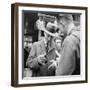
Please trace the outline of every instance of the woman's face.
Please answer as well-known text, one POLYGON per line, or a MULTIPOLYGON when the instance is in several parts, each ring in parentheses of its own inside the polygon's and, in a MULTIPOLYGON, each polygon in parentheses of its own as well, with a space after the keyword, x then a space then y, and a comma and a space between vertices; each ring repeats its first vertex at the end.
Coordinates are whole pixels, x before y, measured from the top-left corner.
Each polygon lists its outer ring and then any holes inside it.
POLYGON ((55 41, 56 49, 59 50, 61 49, 61 39, 56 39, 55 41))
POLYGON ((60 48, 61 44, 61 40, 60 39, 56 39, 55 41, 58 47, 59 46, 60 48))

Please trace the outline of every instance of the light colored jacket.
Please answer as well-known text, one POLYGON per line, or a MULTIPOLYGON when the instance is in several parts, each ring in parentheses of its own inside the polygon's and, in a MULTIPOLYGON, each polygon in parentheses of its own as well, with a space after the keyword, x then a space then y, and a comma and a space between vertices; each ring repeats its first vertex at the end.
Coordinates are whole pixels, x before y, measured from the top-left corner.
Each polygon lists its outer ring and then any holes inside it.
POLYGON ((66 37, 63 42, 62 47, 61 57, 56 70, 56 74, 57 76, 64 75, 70 75, 74 74, 75 75, 79 75, 80 73, 80 32, 79 28, 74 27, 71 31, 66 37))

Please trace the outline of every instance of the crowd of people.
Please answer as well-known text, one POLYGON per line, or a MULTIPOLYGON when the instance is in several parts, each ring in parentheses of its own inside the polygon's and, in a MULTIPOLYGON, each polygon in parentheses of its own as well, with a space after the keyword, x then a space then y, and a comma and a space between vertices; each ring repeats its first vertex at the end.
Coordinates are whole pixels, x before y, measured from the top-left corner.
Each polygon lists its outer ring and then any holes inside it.
POLYGON ((55 23, 49 22, 48 21, 46 25, 45 22, 45 21, 39 19, 36 21, 36 25, 37 29, 43 31, 44 33, 44 38, 41 40, 34 43, 33 44, 30 51, 28 58, 26 62, 27 67, 32 71, 32 73, 31 77, 49 76, 53 76, 70 75, 80 75, 80 30, 79 26, 77 27, 74 25, 73 18, 72 14, 59 14, 57 18, 56 19, 55 23))

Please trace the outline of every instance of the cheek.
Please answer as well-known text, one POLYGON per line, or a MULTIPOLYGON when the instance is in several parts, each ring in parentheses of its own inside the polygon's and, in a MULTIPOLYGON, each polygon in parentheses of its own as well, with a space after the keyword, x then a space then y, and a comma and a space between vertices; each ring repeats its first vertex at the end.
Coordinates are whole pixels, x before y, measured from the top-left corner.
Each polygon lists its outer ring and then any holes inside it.
POLYGON ((63 29, 63 34, 66 34, 67 32, 66 28, 63 29))

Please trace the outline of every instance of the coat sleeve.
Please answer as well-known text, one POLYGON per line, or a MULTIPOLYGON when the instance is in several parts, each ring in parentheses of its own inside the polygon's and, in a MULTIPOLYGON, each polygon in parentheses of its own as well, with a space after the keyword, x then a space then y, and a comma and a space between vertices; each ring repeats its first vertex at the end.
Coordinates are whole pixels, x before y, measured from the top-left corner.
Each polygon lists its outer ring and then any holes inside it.
POLYGON ((57 77, 59 75, 71 75, 75 68, 75 55, 74 46, 72 42, 68 37, 64 42, 62 51, 60 60, 59 61, 58 65, 56 69, 56 73, 57 77))
POLYGON ((36 50, 37 49, 34 43, 31 48, 31 50, 28 57, 26 64, 28 67, 34 70, 40 69, 39 68, 39 64, 38 63, 36 50))

